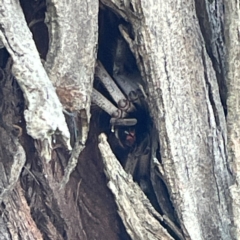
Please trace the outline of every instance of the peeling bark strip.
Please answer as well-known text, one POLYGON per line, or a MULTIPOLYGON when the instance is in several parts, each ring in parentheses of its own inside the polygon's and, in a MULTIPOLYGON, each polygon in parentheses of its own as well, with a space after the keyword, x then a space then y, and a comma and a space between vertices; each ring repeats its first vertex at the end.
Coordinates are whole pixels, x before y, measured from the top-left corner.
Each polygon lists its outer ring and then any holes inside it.
POLYGON ((24 94, 26 106, 27 108, 24 113, 28 134, 35 139, 45 142, 45 148, 42 149, 41 153, 47 160, 51 159, 51 137, 56 131, 60 131, 64 142, 68 149, 71 149, 69 140, 70 136, 62 111, 62 107, 56 94, 55 90, 44 69, 30 32, 27 25, 21 8, 18 1, 12 1, 10 5, 8 1, 3 1, 0 7, 0 38, 13 60, 12 72, 16 79, 24 94))
POLYGON ((94 71, 96 59, 96 52, 98 32, 97 33, 98 9, 98 1, 83 1, 80 8, 78 1, 72 1, 71 4, 56 0, 47 0, 46 23, 48 27, 50 42, 45 67, 48 74, 56 89, 59 98, 65 109, 72 112, 76 112, 80 120, 80 124, 73 129, 72 134, 77 135, 75 141, 74 148, 66 169, 64 178, 61 184, 63 188, 68 181, 70 175, 76 166, 78 157, 84 148, 88 133, 89 128, 90 114, 91 97, 94 75, 94 71))
POLYGON ((65 108, 71 111, 78 111, 82 109, 86 109, 88 122, 90 118, 90 110, 92 86, 94 75, 94 71, 97 51, 98 29, 98 1, 81 1, 81 8, 78 1, 71 1, 71 4, 56 0, 47 0, 46 25, 47 23, 50 38, 49 49, 45 66, 47 72, 56 89, 61 102, 65 108))
POLYGON ((133 182, 132 177, 126 173, 112 152, 105 135, 101 134, 99 137, 99 147, 101 154, 105 167, 105 173, 109 180, 108 186, 114 195, 116 203, 118 207, 118 212, 123 222, 128 233, 132 239, 142 239, 161 240, 165 239, 168 240, 173 239, 167 232, 160 224, 159 221, 163 221, 162 217, 156 212, 140 188, 137 184, 133 182))
POLYGON ((137 60, 143 78, 147 83, 150 107, 159 135, 163 170, 173 203, 186 238, 191 239, 231 239, 231 214, 228 209, 229 199, 229 187, 231 183, 231 175, 227 168, 226 139, 226 124, 220 99, 216 76, 209 57, 206 51, 201 31, 199 26, 193 1, 163 1, 159 2, 142 0, 135 1, 101 0, 103 4, 111 8, 132 25, 134 39, 126 32, 122 32, 123 36, 129 44, 137 60))

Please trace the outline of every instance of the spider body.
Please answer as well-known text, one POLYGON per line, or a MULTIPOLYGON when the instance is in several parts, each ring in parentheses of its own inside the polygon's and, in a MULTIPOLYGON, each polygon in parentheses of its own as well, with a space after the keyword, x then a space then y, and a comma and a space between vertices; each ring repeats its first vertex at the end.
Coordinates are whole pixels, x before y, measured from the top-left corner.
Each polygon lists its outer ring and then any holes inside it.
POLYGON ((124 148, 129 148, 129 149, 134 147, 136 143, 136 131, 134 127, 118 127, 115 131, 115 135, 118 140, 119 140, 119 144, 124 148))
POLYGON ((134 127, 133 129, 130 128, 129 130, 125 130, 124 132, 125 136, 125 145, 131 147, 135 144, 136 140, 136 136, 134 127))

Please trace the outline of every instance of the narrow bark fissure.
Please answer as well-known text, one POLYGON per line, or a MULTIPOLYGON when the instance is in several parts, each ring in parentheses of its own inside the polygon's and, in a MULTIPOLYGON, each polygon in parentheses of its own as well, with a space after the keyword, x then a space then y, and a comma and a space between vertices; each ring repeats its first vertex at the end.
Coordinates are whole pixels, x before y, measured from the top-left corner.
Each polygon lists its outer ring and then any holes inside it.
POLYGON ((196 12, 198 19, 199 24, 203 38, 205 43, 205 47, 209 57, 211 59, 216 76, 219 88, 219 92, 221 100, 222 105, 224 110, 225 116, 227 115, 227 92, 226 75, 225 56, 226 52, 225 47, 224 32, 223 25, 224 13, 222 1, 211 1, 213 2, 195 0, 196 8, 196 12))
POLYGON ((163 50, 164 60, 164 69, 166 74, 166 78, 168 82, 169 83, 170 83, 169 72, 168 74, 167 63, 166 54, 164 53, 164 49, 161 50, 163 50))
MULTIPOLYGON (((206 83, 209 100, 212 107, 214 117, 215 121, 216 124, 219 129, 221 127, 220 122, 218 115, 216 105, 215 107, 215 102, 213 98, 213 95, 211 83, 209 82, 208 75, 206 71, 207 67, 207 65, 205 57, 204 49, 202 49, 202 58, 204 70, 204 76, 206 83)), ((215 180, 216 181, 214 181, 216 185, 218 200, 219 205, 220 203, 220 197, 218 183, 217 179, 215 175, 215 167, 214 167, 216 163, 214 157, 212 160, 212 173, 215 180)), ((214 146, 214 139, 212 139, 212 146, 214 146)), ((209 124, 212 128, 210 121, 209 119, 209 124)), ((208 109, 208 115, 210 114, 208 109)), ((211 155, 213 154, 212 152, 211 155)))
POLYGON ((214 117, 215 121, 216 124, 218 128, 221 128, 220 121, 218 114, 218 112, 216 106, 215 99, 214 101, 213 94, 214 94, 212 89, 212 85, 208 78, 209 78, 207 72, 207 65, 205 57, 204 49, 202 49, 202 59, 204 70, 204 76, 207 88, 208 95, 210 103, 212 107, 214 117))
MULTIPOLYGON (((135 79, 128 79, 134 71, 140 72, 137 67, 136 60, 133 56, 128 46, 128 45, 122 37, 118 29, 119 24, 126 27, 131 34, 131 27, 124 20, 112 13, 110 9, 107 8, 100 11, 100 35, 99 42, 98 57, 102 62, 105 67, 112 78, 122 75, 127 78, 125 84, 130 84, 135 79), (123 41, 126 46, 127 44, 127 51, 125 48, 121 49, 124 53, 119 57, 118 47, 119 41, 123 41), (115 71, 117 65, 117 75, 115 71)), ((157 189, 163 191, 157 194, 164 196, 157 199, 156 195, 150 179, 150 166, 147 166, 148 170, 147 177, 143 172, 146 167, 140 163, 138 163, 132 175, 134 180, 138 183, 149 199, 152 205, 159 213, 164 214, 180 228, 178 220, 173 212, 173 208, 167 188, 162 180, 158 179, 156 184, 163 186, 157 189), (161 209, 167 206, 169 203, 168 209, 161 209), (145 178, 140 178, 142 173, 145 178), (148 186, 146 192, 146 188, 144 185, 148 186), (163 202, 157 202, 161 199, 163 202), (172 211, 168 211, 170 207, 172 211)), ((100 124, 99 127, 108 135, 108 139, 114 153, 117 157, 121 164, 125 167, 129 157, 132 163, 136 157, 131 149, 124 149, 119 145, 118 140, 110 130, 110 126, 109 121, 110 117, 104 113, 98 114, 101 119, 100 122, 105 124, 100 124)), ((149 119, 149 120, 142 121, 146 123, 142 125, 141 131, 145 131, 140 138, 139 145, 144 138, 144 134, 150 133, 154 123, 150 120, 149 111, 142 111, 137 108, 137 111, 140 111, 139 116, 140 118, 147 114, 149 119), (147 123, 149 125, 146 130, 143 129, 147 123)), ((112 100, 112 98, 99 81, 96 78, 94 84, 95 88, 102 92, 108 99, 112 100)), ((175 239, 179 238, 169 226, 167 222, 163 221, 161 223, 175 239)), ((166 74, 167 70, 166 62, 165 60, 166 74)), ((147 110, 148 109, 147 104, 144 104, 147 110)), ((153 160, 148 159, 149 163, 153 160)), ((144 155, 141 152, 137 154, 144 155)))
MULTIPOLYGON (((98 57, 102 62, 104 66, 112 78, 114 74, 114 69, 117 68, 118 74, 123 76, 126 80, 125 84, 132 84, 128 82, 127 78, 131 77, 131 74, 137 71, 136 61, 131 52, 130 49, 126 49, 127 45, 120 33, 118 29, 119 24, 123 24, 124 20, 120 18, 113 13, 108 9, 100 10, 100 33, 99 42, 98 57), (123 49, 117 49, 119 41, 123 44, 123 49)), ((127 156, 131 153, 131 148, 124 147, 124 140, 122 134, 123 128, 120 127, 120 131, 117 137, 111 132, 110 117, 103 112, 100 116, 101 120, 100 129, 107 134, 111 147, 123 166, 124 166, 127 156)), ((143 120, 148 118, 147 113, 138 108, 137 107, 138 114, 132 113, 128 114, 131 116, 137 117, 139 122, 142 118, 144 123, 147 124, 148 120, 143 120)), ((106 90, 104 86, 95 79, 95 88, 102 92, 105 97, 111 100, 112 98, 106 90)), ((148 130, 146 126, 142 125, 141 134, 142 135, 146 134, 148 130)), ((135 141, 140 142, 138 141, 145 137, 139 136, 135 141)))
POLYGON ((46 8, 46 0, 40 0, 36 1, 28 0, 20 0, 20 3, 22 7, 25 17, 27 23, 33 35, 34 42, 36 43, 36 46, 41 58, 42 59, 46 60, 46 56, 48 51, 49 45, 49 40, 48 29, 45 23, 45 13, 47 9, 46 8))

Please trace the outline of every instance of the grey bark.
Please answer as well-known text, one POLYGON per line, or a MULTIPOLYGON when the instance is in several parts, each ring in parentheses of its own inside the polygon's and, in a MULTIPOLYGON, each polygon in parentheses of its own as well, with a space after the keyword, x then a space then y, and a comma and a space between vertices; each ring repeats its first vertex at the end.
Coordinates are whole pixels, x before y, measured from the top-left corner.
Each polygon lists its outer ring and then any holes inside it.
POLYGON ((51 82, 48 77, 43 67, 38 53, 25 19, 19 2, 11 3, 3 2, 1 5, 1 29, 0 36, 1 40, 11 56, 13 60, 12 73, 18 80, 19 85, 23 91, 27 108, 24 112, 24 116, 27 123, 27 131, 29 135, 35 139, 43 141, 46 146, 45 148, 41 149, 42 153, 47 160, 49 160, 51 156, 51 135, 58 129, 60 132, 67 147, 71 150, 70 143, 70 136, 62 111, 62 107, 51 82), (15 21, 15 17, 19 20, 15 21))
POLYGON ((229 187, 231 183, 231 175, 227 167, 226 142, 226 123, 219 95, 219 91, 215 74, 210 59, 204 46, 204 40, 197 19, 193 2, 178 5, 170 1, 159 4, 154 1, 148 1, 126 2, 122 4, 118 1, 102 1, 113 8, 133 25, 135 39, 130 43, 141 70, 142 76, 148 84, 150 108, 158 131, 161 149, 162 163, 165 178, 176 210, 184 231, 185 237, 191 239, 230 239, 231 221, 231 214, 229 210, 229 187))
POLYGON ((235 7, 239 5, 239 1, 235 2, 231 2, 225 1, 226 21, 225 34, 226 38, 227 54, 227 72, 228 94, 228 98, 227 102, 228 108, 228 143, 229 159, 231 170, 235 179, 234 183, 230 188, 230 195, 232 204, 233 218, 233 230, 235 234, 235 238, 238 239, 240 238, 239 214, 240 204, 239 200, 240 194, 238 182, 239 182, 239 161, 240 157, 239 152, 239 102, 239 66, 239 33, 239 9, 235 7))
MULTIPOLYGON (((8 140, 2 148, 1 155, 1 187, 0 198, 3 204, 0 238, 13 239, 20 235, 22 239, 85 239, 118 239, 173 239, 170 233, 164 229, 167 225, 178 239, 239 239, 239 215, 238 162, 238 113, 235 109, 238 103, 237 82, 238 70, 235 66, 239 50, 235 47, 238 26, 233 13, 236 6, 230 2, 226 2, 227 75, 229 96, 228 101, 228 132, 230 160, 227 151, 227 128, 224 113, 226 99, 225 60, 225 48, 223 38, 223 29, 224 25, 222 1, 189 2, 163 1, 159 2, 140 0, 135 1, 101 0, 102 4, 131 24, 132 33, 120 25, 120 31, 134 55, 144 83, 147 100, 156 131, 156 135, 151 136, 153 142, 150 161, 152 168, 151 178, 157 197, 161 195, 157 190, 159 180, 154 169, 158 169, 159 174, 166 185, 180 225, 181 230, 171 220, 163 210, 163 216, 153 208, 141 189, 123 169, 114 156, 104 136, 100 135, 99 152, 95 147, 98 140, 92 140, 97 133, 94 123, 90 124, 90 105, 97 49, 97 25, 98 3, 94 1, 82 2, 80 8, 77 2, 65 3, 57 1, 47 1, 47 15, 45 21, 48 27, 50 42, 46 61, 42 65, 20 6, 18 2, 3 1, 0 7, 0 39, 11 56, 14 65, 8 64, 22 91, 26 105, 23 116, 27 124, 20 127, 6 115, 1 119, 1 137, 8 140), (74 124, 67 127, 62 110, 66 111, 65 118, 72 118, 74 124), (161 162, 157 157, 157 144, 158 140, 160 145, 161 162), (8 152, 9 163, 3 160, 4 151, 8 152), (100 191, 91 188, 89 184, 96 181, 95 185, 100 191), (74 143, 70 153, 70 133, 74 143), (118 212, 121 219, 109 215, 118 212), (29 223, 30 227, 26 231, 26 225, 18 222, 29 223), (112 194, 105 187, 105 179, 112 194), (12 133, 17 128, 20 134, 12 133), (236 177, 236 183, 232 176, 232 171, 236 177), (14 207, 18 195, 20 200, 14 207), (100 174, 105 171, 106 179, 100 174), (42 212, 41 216, 37 211, 38 207, 42 212), (14 208, 21 209, 16 214, 14 208), (31 156, 35 162, 29 162, 31 156), (18 14, 17 21, 13 15, 18 14), (35 154, 30 153, 34 147, 35 154), (86 223, 89 217, 91 224, 86 223)), ((9 78, 1 98, 11 105, 7 100, 7 91, 14 80, 9 78)), ((2 113, 5 108, 1 105, 2 113)))

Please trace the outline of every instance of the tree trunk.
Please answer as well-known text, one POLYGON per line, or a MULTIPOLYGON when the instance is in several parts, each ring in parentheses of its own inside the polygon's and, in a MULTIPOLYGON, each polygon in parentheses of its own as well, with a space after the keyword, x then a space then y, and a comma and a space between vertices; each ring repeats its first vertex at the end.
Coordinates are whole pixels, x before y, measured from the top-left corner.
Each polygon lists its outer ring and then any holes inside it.
POLYGON ((237 4, 230 1, 164 1, 159 2, 142 0, 132 1, 106 0, 96 1, 66 2, 51 0, 31 0, 11 1, 3 0, 0 6, 0 95, 1 99, 0 106, 0 186, 1 214, 0 239, 204 239, 240 239, 239 221, 238 152, 239 145, 238 88, 238 15, 237 4), (118 119, 105 104, 108 99, 110 103, 116 98, 120 88, 130 106, 126 111, 121 108, 121 100, 112 108, 124 114, 118 119), (135 134, 127 143, 122 136, 133 129, 135 134), (121 125, 135 122, 135 126, 126 128, 121 125))

